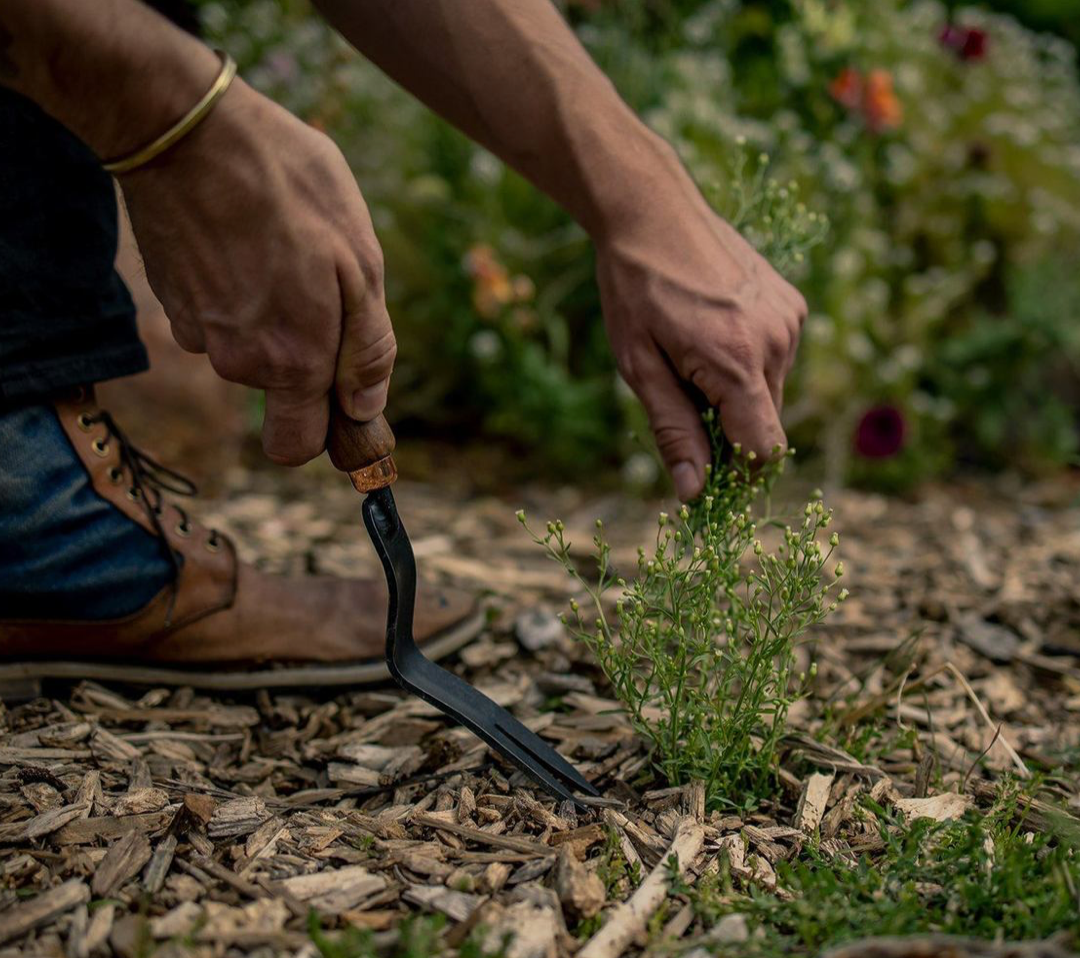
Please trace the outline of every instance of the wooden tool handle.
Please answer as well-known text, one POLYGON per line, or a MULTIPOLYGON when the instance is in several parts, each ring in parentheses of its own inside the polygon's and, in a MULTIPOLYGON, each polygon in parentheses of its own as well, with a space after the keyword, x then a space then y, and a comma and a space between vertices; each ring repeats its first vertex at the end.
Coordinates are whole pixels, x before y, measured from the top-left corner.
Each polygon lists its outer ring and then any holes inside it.
POLYGON ((338 469, 347 473, 357 490, 365 493, 389 486, 397 477, 397 471, 392 456, 396 440, 383 414, 367 422, 359 422, 348 417, 334 401, 331 409, 330 422, 327 439, 327 448, 333 465, 338 469))

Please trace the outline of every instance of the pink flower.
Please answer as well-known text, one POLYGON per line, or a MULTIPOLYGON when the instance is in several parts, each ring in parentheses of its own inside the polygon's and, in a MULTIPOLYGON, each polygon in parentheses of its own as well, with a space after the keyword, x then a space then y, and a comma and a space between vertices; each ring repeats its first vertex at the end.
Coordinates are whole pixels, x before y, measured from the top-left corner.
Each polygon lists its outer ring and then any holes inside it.
POLYGON ((986 56, 988 41, 986 32, 978 28, 969 28, 954 24, 947 24, 939 35, 939 39, 943 46, 951 50, 963 61, 981 60, 986 56))
POLYGON ((856 428, 854 442, 856 452, 866 458, 881 459, 892 457, 900 451, 904 444, 907 430, 906 422, 900 410, 891 405, 880 405, 867 410, 863 415, 856 428))

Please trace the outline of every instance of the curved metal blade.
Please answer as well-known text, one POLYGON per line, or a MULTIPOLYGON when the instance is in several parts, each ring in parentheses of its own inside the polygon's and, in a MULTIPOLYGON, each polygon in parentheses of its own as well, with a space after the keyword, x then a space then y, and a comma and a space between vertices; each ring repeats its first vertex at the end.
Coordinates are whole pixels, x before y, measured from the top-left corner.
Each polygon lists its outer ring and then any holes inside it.
POLYGON ((400 686, 428 702, 466 727, 512 762, 557 798, 574 800, 572 789, 593 797, 600 794, 566 759, 508 712, 472 686, 424 657, 413 636, 413 618, 416 589, 416 568, 412 547, 398 513, 390 487, 369 493, 363 504, 364 523, 383 565, 389 590, 386 656, 389 672, 400 686))

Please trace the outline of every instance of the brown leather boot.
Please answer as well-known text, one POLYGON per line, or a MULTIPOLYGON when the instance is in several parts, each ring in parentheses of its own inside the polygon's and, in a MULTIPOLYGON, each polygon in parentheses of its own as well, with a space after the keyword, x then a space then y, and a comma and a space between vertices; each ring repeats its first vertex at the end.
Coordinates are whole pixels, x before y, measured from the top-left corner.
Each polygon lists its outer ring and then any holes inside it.
MULTIPOLYGON (((172 549, 178 571, 176 579, 142 609, 122 619, 98 621, 0 620, 0 683, 39 678, 91 678, 224 689, 306 685, 353 685, 385 680, 389 675, 382 659, 388 599, 384 582, 316 576, 292 579, 265 575, 239 561, 231 540, 190 520, 182 509, 162 499, 161 488, 180 491, 183 480, 133 448, 108 414, 96 408, 92 390, 82 390, 75 398, 54 405, 61 424, 88 473, 95 492, 172 549)), ((429 657, 438 658, 459 648, 480 633, 484 614, 475 598, 457 590, 421 587, 416 598, 415 635, 429 657)))

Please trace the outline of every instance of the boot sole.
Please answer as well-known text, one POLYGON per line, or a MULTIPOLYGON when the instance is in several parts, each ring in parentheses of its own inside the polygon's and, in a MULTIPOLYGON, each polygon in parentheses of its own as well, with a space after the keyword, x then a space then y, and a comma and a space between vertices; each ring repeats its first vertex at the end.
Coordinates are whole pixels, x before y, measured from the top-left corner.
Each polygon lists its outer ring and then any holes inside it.
MULTIPOLYGON (((240 671, 234 668, 214 672, 212 664, 198 670, 181 665, 143 666, 100 661, 42 661, 0 663, 0 696, 6 691, 9 698, 24 697, 17 692, 23 688, 31 695, 42 679, 75 680, 86 679, 155 686, 183 686, 216 691, 232 691, 323 686, 361 686, 385 683, 391 678, 384 660, 311 665, 255 666, 240 671)), ((481 607, 457 624, 423 643, 421 647, 426 657, 436 661, 454 653, 478 636, 486 620, 486 610, 481 607)))

